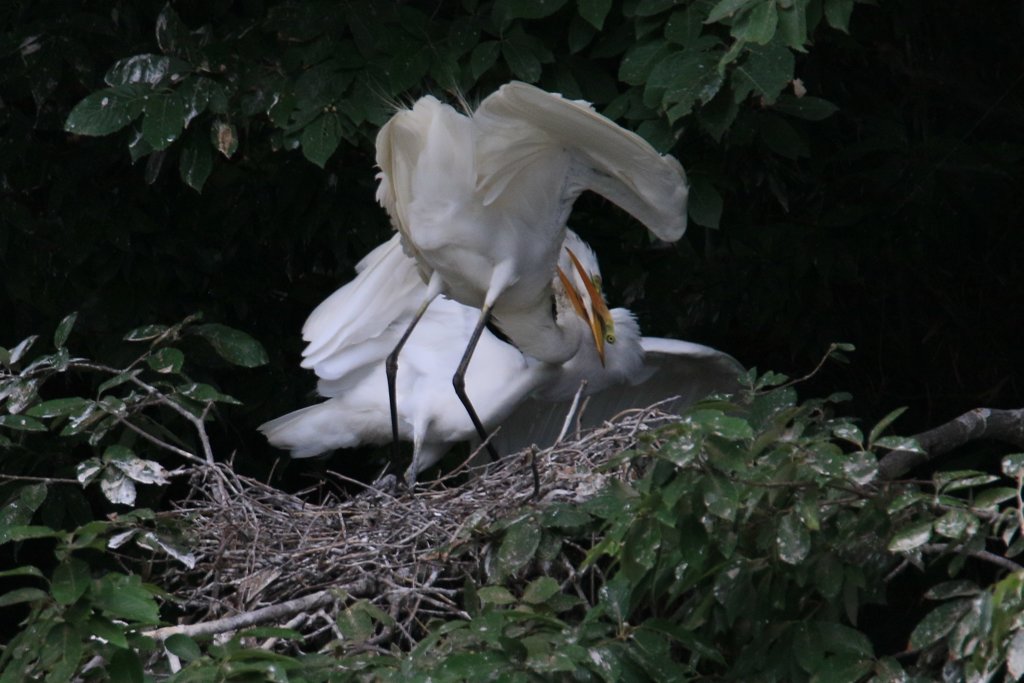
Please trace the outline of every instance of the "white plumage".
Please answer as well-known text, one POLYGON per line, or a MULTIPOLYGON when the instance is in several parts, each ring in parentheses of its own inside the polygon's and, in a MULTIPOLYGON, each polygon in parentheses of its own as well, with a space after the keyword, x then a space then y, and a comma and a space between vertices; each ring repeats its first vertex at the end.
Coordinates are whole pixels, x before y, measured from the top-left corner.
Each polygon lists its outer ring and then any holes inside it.
MULTIPOLYGON (((575 395, 583 378, 587 380, 585 395, 594 394, 584 419, 596 423, 627 407, 638 407, 681 393, 686 404, 712 391, 732 390, 740 365, 728 356, 703 346, 672 340, 641 338, 635 319, 626 309, 611 310, 617 333, 616 342, 606 345, 603 365, 595 345, 583 344, 572 358, 558 365, 529 358, 485 329, 465 379, 473 396, 483 424, 490 430, 502 426, 495 438, 506 453, 534 442, 547 446, 557 435, 567 402, 575 395)), ((338 448, 387 443, 392 437, 383 360, 407 326, 426 288, 416 274, 416 263, 401 251, 397 235, 360 261, 357 277, 329 297, 311 315, 303 331, 308 344, 303 364, 319 376, 318 392, 330 399, 268 422, 260 428, 272 444, 292 451, 293 457, 308 457, 338 448), (354 326, 369 330, 368 314, 374 318, 377 335, 359 340, 345 334, 354 326), (396 283, 394 289, 382 286, 387 282, 396 283)), ((475 437, 475 429, 449 381, 478 317, 478 311, 442 297, 427 310, 404 352, 402 372, 398 376, 399 436, 414 443, 414 456, 405 478, 411 484, 419 473, 436 462, 455 443, 475 437)), ((555 305, 563 324, 585 330, 593 324, 571 304, 573 294, 589 305, 585 278, 592 282, 599 273, 594 253, 570 230, 564 245, 578 257, 583 273, 575 267, 564 248, 560 264, 567 278, 554 278, 555 305)))
MULTIPOLYGON (((663 156, 641 138, 596 113, 588 103, 570 100, 523 83, 511 82, 486 98, 470 116, 461 113, 430 96, 423 97, 410 109, 397 112, 379 132, 376 143, 379 174, 378 196, 427 285, 422 304, 424 308, 440 293, 481 312, 452 381, 481 438, 485 433, 462 379, 481 331, 492 315, 517 348, 535 359, 557 363, 572 357, 589 335, 577 325, 565 325, 551 313, 552 284, 569 214, 576 198, 585 190, 595 191, 629 212, 663 240, 676 240, 685 232, 687 187, 682 166, 671 156, 663 156)), ((419 318, 416 314, 388 361, 392 398, 400 350, 419 318)))

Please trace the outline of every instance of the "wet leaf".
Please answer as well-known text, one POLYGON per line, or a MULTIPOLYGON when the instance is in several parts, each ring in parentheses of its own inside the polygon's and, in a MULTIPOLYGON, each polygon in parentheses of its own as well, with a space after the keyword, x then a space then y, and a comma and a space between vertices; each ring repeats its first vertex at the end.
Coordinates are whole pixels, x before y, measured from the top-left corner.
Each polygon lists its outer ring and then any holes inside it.
POLYGON ((890 541, 887 547, 892 552, 909 552, 928 542, 931 538, 933 525, 931 520, 927 520, 916 523, 897 532, 890 541))
POLYGON ((78 103, 69 114, 65 124, 65 130, 70 133, 89 136, 103 136, 120 130, 128 125, 142 113, 143 108, 141 94, 129 88, 107 88, 91 94, 78 103))
POLYGON ((810 532, 794 513, 789 513, 782 518, 779 524, 776 540, 776 546, 779 558, 784 562, 794 565, 798 564, 806 558, 811 548, 810 532))
POLYGON ((42 423, 35 419, 26 415, 0 415, 0 427, 4 427, 18 431, 43 432, 47 431, 46 426, 42 423))
POLYGON ((914 629, 910 637, 909 648, 913 650, 920 650, 937 642, 948 634, 955 625, 957 620, 970 608, 970 600, 958 600, 941 605, 929 613, 914 629))
POLYGON ((55 332, 54 339, 54 344, 55 348, 59 349, 64 347, 73 326, 77 318, 77 313, 71 313, 60 322, 55 332))
POLYGON ((1024 469, 1024 453, 1013 453, 1003 457, 1001 461, 1002 472, 1010 477, 1018 477, 1024 469))
POLYGON ((249 335, 239 330, 223 325, 214 323, 195 326, 194 331, 208 341, 219 355, 229 362, 243 367, 252 368, 261 366, 269 362, 269 357, 261 344, 249 335))
POLYGON ((869 447, 872 447, 878 437, 901 415, 907 410, 907 407, 901 407, 892 411, 880 420, 870 432, 869 437, 869 447))
POLYGON ((165 374, 170 373, 179 373, 184 363, 185 358, 183 353, 177 348, 166 347, 159 350, 147 358, 147 363, 151 369, 159 373, 165 374))
POLYGON ((506 576, 513 574, 527 564, 533 557, 539 545, 541 537, 540 527, 534 519, 528 516, 521 519, 508 528, 496 554, 496 562, 501 575, 506 576))
POLYGON ((68 397, 70 398, 54 399, 38 404, 25 411, 25 415, 33 417, 48 418, 75 414, 93 405, 93 401, 78 397, 68 397))

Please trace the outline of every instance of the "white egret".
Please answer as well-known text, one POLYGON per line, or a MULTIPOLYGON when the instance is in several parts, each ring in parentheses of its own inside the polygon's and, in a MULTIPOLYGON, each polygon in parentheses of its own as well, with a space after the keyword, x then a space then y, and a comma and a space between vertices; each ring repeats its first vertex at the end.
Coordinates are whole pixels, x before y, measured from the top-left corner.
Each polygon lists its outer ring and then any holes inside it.
MULTIPOLYGON (((596 257, 586 244, 569 230, 555 286, 555 306, 563 325, 594 334, 605 318, 613 318, 618 338, 603 348, 598 344, 581 344, 573 357, 562 363, 548 363, 528 357, 487 330, 482 331, 477 349, 478 361, 466 371, 466 384, 475 397, 481 420, 488 429, 503 425, 497 436, 505 451, 535 442, 547 446, 559 432, 553 426, 564 412, 557 402, 572 398, 583 379, 587 381, 585 394, 593 394, 587 420, 599 421, 626 407, 638 407, 681 393, 686 404, 712 391, 733 389, 740 365, 724 353, 686 342, 641 338, 635 319, 625 308, 608 311, 595 283, 598 275, 596 257)), ((397 235, 361 260, 356 278, 329 297, 311 315, 303 330, 308 343, 304 365, 313 369, 320 379, 317 390, 329 400, 273 420, 260 427, 272 444, 292 451, 293 457, 309 457, 338 448, 384 443, 393 438, 382 360, 406 328, 426 287, 416 273, 416 263, 402 252, 397 235), (358 320, 364 330, 373 327, 378 332, 370 338, 353 338, 350 330, 358 320)), ((423 315, 416 334, 407 344, 398 387, 401 397, 397 420, 401 438, 413 441, 413 460, 405 475, 410 486, 418 474, 435 463, 455 443, 474 438, 476 430, 449 380, 475 327, 478 311, 441 297, 423 315)))
POLYGON ((463 304, 481 310, 453 378, 453 385, 482 439, 486 433, 465 388, 465 374, 477 343, 492 313, 501 329, 523 353, 542 361, 559 363, 571 358, 587 335, 577 325, 563 325, 550 311, 554 276, 569 213, 576 198, 585 190, 597 192, 629 212, 662 240, 676 240, 685 232, 687 187, 683 168, 673 157, 660 155, 649 143, 595 112, 587 102, 569 100, 523 83, 511 82, 485 99, 471 115, 462 114, 431 96, 422 97, 411 109, 397 112, 379 132, 376 143, 379 174, 378 200, 387 210, 408 254, 413 257, 427 286, 421 307, 387 360, 388 380, 394 436, 398 436, 395 378, 399 353, 432 299, 442 293, 463 304))

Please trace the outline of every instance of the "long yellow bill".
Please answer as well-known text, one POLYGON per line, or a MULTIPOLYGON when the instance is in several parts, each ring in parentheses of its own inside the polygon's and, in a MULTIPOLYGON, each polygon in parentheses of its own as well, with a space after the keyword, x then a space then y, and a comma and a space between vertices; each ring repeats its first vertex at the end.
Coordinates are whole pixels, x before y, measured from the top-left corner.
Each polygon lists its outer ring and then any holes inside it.
POLYGON ((576 312, 589 324, 602 367, 605 362, 605 343, 615 344, 614 322, 602 295, 571 249, 566 248, 573 265, 584 284, 589 301, 589 308, 561 268, 556 269, 560 280, 576 312))

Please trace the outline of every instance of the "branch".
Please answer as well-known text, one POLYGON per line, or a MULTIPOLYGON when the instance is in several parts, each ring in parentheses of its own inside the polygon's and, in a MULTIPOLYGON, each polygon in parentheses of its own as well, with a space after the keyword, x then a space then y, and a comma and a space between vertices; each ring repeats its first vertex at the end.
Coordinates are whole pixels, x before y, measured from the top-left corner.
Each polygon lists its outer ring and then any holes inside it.
POLYGON ((333 602, 337 598, 332 590, 324 590, 306 596, 252 611, 206 622, 160 628, 144 632, 143 635, 162 641, 175 634, 183 634, 189 636, 205 635, 232 631, 306 611, 323 607, 333 602))
POLYGON ((924 453, 896 450, 889 453, 879 461, 879 475, 884 481, 898 478, 915 468, 951 451, 968 442, 981 439, 1001 441, 1019 447, 1024 447, 1024 408, 1013 410, 1005 410, 985 408, 977 408, 963 414, 951 421, 912 437, 924 449, 924 453))

